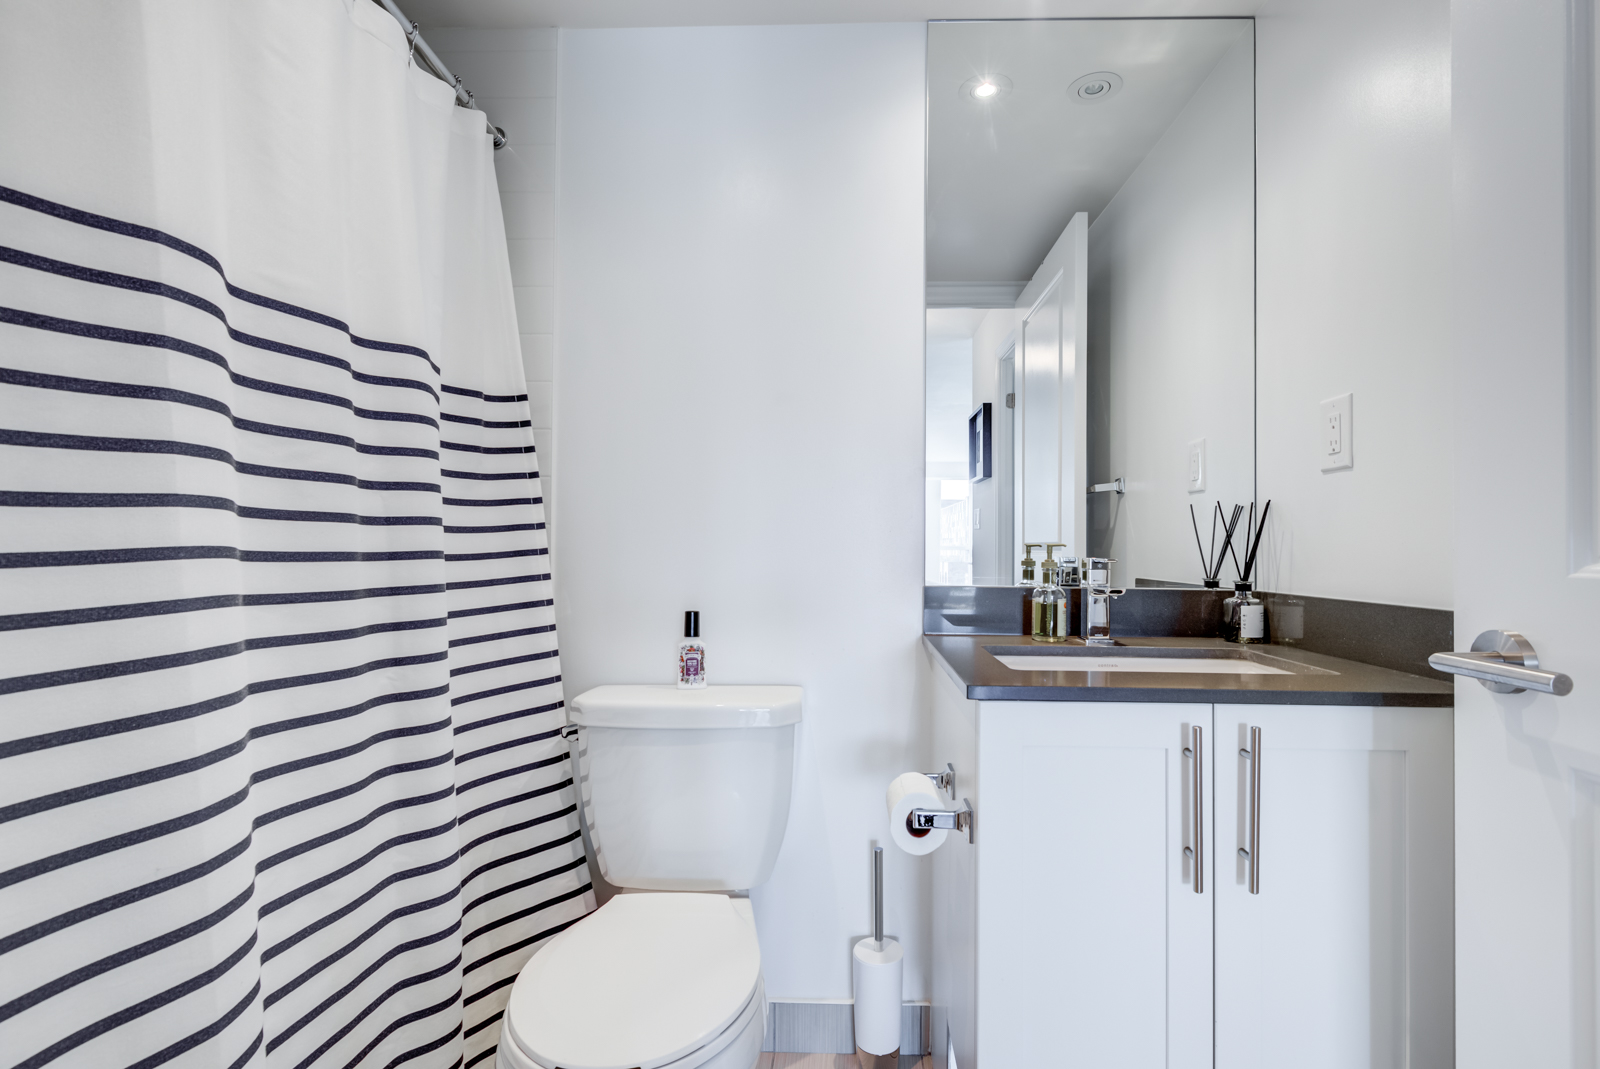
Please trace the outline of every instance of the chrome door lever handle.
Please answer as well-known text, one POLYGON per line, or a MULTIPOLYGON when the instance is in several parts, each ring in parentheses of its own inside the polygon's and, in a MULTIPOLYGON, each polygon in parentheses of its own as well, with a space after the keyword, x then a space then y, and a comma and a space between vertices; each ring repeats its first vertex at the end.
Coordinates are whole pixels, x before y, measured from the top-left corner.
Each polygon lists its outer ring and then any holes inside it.
POLYGON ((1430 666, 1441 672, 1478 679, 1487 689, 1499 693, 1518 693, 1529 690, 1561 696, 1571 693, 1572 679, 1565 674, 1541 669, 1536 651, 1526 638, 1514 631, 1489 630, 1480 634, 1467 653, 1450 652, 1436 653, 1429 657, 1430 666))

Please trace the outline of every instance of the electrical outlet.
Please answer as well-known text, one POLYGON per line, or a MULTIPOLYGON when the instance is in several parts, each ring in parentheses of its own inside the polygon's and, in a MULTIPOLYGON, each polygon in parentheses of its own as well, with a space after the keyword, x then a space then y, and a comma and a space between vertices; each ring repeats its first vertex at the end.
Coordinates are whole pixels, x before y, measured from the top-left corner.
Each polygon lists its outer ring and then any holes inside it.
POLYGON ((1321 402, 1320 411, 1319 439, 1321 443, 1321 470, 1326 472, 1353 468, 1352 394, 1347 393, 1321 402))
POLYGON ((1187 450, 1187 490, 1191 493, 1204 491, 1206 487, 1206 439, 1202 438, 1189 443, 1187 450))

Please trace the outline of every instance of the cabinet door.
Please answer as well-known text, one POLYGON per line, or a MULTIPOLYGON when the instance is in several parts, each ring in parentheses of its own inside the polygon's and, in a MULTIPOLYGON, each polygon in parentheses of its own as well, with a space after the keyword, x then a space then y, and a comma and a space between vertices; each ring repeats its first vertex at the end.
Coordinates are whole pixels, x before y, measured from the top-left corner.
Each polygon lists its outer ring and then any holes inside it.
MULTIPOLYGON (((1116 1066, 1125 1069, 1202 1069, 1212 1064, 1212 881, 1207 863, 1203 893, 1195 893, 1193 864, 1184 849, 1198 844, 1209 863, 1211 831, 1194 843, 1193 760, 1185 755, 1194 725, 1202 728, 1203 752, 1212 742, 1210 705, 1011 702, 980 702, 978 758, 984 801, 976 816, 978 863, 978 1065, 998 1069, 1027 1066, 1116 1066)), ((1210 814, 1210 783, 1203 776, 1202 814, 1210 814)))
POLYGON ((1218 1069, 1338 1069, 1447 1066, 1453 1064, 1452 722, 1450 709, 1217 705, 1215 761, 1217 850, 1216 955, 1218 1069), (1250 830, 1253 805, 1257 820, 1258 894, 1250 891, 1250 830), (1260 728, 1260 795, 1252 783, 1251 728, 1260 728))

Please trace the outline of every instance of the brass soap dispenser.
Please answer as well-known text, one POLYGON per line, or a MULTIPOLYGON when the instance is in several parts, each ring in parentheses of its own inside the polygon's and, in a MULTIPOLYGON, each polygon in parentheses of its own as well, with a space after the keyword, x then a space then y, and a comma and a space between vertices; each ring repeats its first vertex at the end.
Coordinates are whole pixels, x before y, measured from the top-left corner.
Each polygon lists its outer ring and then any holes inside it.
POLYGON ((1021 574, 1019 585, 1031 588, 1037 586, 1035 570, 1037 563, 1030 553, 1033 548, 1042 548, 1042 544, 1032 543, 1025 543, 1025 555, 1021 561, 1021 574))
POLYGON ((1040 586, 1034 590, 1031 608, 1031 635, 1035 641, 1047 643, 1064 643, 1068 637, 1071 629, 1070 596, 1058 583, 1059 563, 1053 559, 1053 545, 1047 549, 1047 557, 1042 566, 1043 578, 1040 586))

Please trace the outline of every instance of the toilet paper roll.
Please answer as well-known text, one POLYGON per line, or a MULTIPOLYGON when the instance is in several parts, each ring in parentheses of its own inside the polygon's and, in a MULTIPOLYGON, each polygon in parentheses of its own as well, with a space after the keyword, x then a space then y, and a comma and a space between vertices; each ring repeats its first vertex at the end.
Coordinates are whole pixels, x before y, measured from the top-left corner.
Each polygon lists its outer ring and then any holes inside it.
POLYGON ((886 799, 889 812, 889 828, 891 837, 897 846, 911 855, 926 855, 941 846, 948 834, 948 829, 931 829, 920 835, 912 834, 908 820, 910 812, 917 808, 939 810, 945 809, 937 795, 932 781, 925 775, 915 772, 906 772, 895 778, 889 786, 886 799))
POLYGON ((857 942, 853 949, 854 1030, 856 1046, 869 1054, 884 1055, 897 1051, 900 1045, 900 1034, 903 974, 903 950, 896 940, 885 938, 881 945, 869 937, 857 942))

